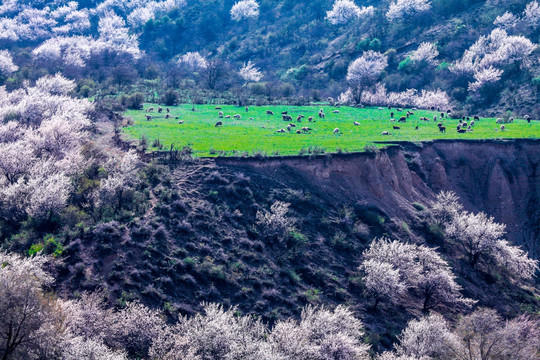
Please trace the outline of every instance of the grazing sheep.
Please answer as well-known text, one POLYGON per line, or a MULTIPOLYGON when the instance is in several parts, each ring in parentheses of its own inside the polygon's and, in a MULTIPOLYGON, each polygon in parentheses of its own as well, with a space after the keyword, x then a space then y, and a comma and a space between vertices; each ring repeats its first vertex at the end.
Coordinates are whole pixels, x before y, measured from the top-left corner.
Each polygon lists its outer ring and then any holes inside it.
POLYGON ((476 121, 479 121, 480 120, 478 116, 476 115, 472 118, 476 121))
POLYGON ((312 129, 311 128, 307 127, 302 127, 301 131, 302 130, 304 132, 308 132, 312 129))
POLYGON ((442 133, 446 133, 446 127, 444 126, 439 126, 439 131, 442 133))
POLYGON ((341 112, 338 110, 334 110, 333 112, 334 114, 338 114, 341 112))
POLYGON ((436 122, 437 121, 437 117, 435 114, 433 117, 433 121, 436 122))
POLYGON ((282 115, 282 119, 285 121, 291 121, 293 120, 291 116, 289 115, 282 115))
POLYGON ((402 129, 398 126, 393 126, 393 129, 397 130, 402 129))
POLYGON ((158 108, 158 113, 162 113, 163 109, 160 105, 158 108))
POLYGON ((459 133, 466 133, 466 129, 461 129, 461 128, 456 131, 459 133))
POLYGON ((339 134, 340 131, 339 128, 335 128, 333 131, 333 134, 339 134))
POLYGON ((169 119, 170 117, 170 115, 168 114, 166 114, 165 119, 169 119))
POLYGON ((524 118, 529 124, 531 121, 531 117, 528 115, 527 114, 524 118))
POLYGON ((461 128, 461 124, 458 124, 456 128, 458 130, 462 129, 461 128))
POLYGON ((145 115, 147 121, 149 121, 153 118, 152 117, 151 115, 145 115))
POLYGON ((467 122, 470 121, 470 117, 468 115, 466 118, 467 122))
POLYGON ((410 116, 410 114, 408 112, 406 115, 406 118, 409 118, 410 116))
POLYGON ((398 113, 399 112, 402 112, 404 110, 400 108, 397 108, 398 113))
POLYGON ((301 122, 302 118, 302 117, 303 116, 299 115, 296 120, 298 121, 296 122, 301 122))
POLYGON ((177 123, 179 124, 183 124, 184 122, 185 121, 181 120, 177 123))
POLYGON ((147 109, 147 112, 152 112, 155 110, 153 109, 155 108, 151 107, 147 109))
POLYGON ((299 129, 298 131, 297 129, 296 134, 301 134, 302 133, 299 129))
POLYGON ((223 108, 219 107, 215 107, 215 110, 220 110, 223 108))
POLYGON ((249 120, 254 120, 254 118, 252 117, 250 117, 249 120))
POLYGON ((443 118, 444 118, 445 115, 444 112, 441 112, 440 114, 442 119, 443 118))
POLYGON ((249 108, 247 105, 245 108, 246 112, 250 111, 249 110, 249 108))
POLYGON ((218 114, 219 118, 223 118, 224 115, 222 111, 218 111, 220 112, 218 114))
POLYGON ((467 131, 472 131, 472 127, 470 125, 467 127, 467 131))
POLYGON ((496 121, 497 124, 499 124, 503 123, 503 120, 500 118, 499 117, 496 121))
POLYGON ((280 129, 275 132, 279 133, 285 133, 286 132, 285 129, 280 129))
POLYGON ((510 117, 508 121, 509 123, 513 123, 514 119, 513 117, 510 117))
POLYGON ((234 117, 236 119, 241 119, 241 115, 237 114, 235 114, 234 117))
POLYGON ((439 127, 443 126, 443 124, 444 123, 440 122, 436 125, 439 127))
POLYGON ((391 112, 390 115, 391 118, 395 117, 394 116, 394 112, 391 112))
POLYGON ((380 134, 383 135, 389 135, 391 134, 387 131, 384 131, 380 134))
POLYGON ((294 127, 296 127, 296 125, 292 123, 290 123, 289 126, 294 127))
POLYGON ((416 111, 418 109, 414 107, 415 108, 410 109, 413 111, 416 111))
POLYGON ((378 110, 384 110, 384 108, 380 107, 379 106, 378 110))
POLYGON ((353 125, 358 126, 360 126, 360 123, 355 121, 354 123, 353 121, 353 125))
POLYGON ((395 122, 395 120, 396 119, 392 118, 391 117, 390 122, 395 122))
POLYGON ((274 112, 272 111, 268 110, 267 109, 266 114, 269 115, 273 116, 274 114, 274 112))
POLYGON ((180 117, 175 117, 176 120, 180 119, 178 118, 180 117))
POLYGON ((447 111, 447 115, 448 114, 452 113, 452 110, 448 109, 447 111))
POLYGON ((417 124, 415 127, 415 130, 418 130, 419 126, 417 124))
POLYGON ((299 117, 304 118, 305 118, 305 115, 301 114, 299 114, 299 117))
POLYGON ((309 122, 312 122, 313 121, 313 117, 311 115, 308 119, 309 122))
POLYGON ((468 123, 467 122, 463 122, 462 125, 462 127, 467 127, 468 125, 468 123))
POLYGON ((288 113, 287 111, 284 111, 280 114, 285 115, 289 114, 288 113))
POLYGON ((289 131, 290 132, 292 128, 289 124, 287 127, 287 131, 289 131))
POLYGON ((470 126, 474 126, 475 122, 474 119, 472 122, 471 120, 470 126))
POLYGON ((389 107, 387 108, 391 110, 391 106, 387 106, 389 107))
POLYGON ((501 125, 500 128, 501 131, 505 131, 505 125, 501 125))
POLYGON ((227 119, 230 119, 231 117, 232 116, 228 115, 223 118, 227 119))
POLYGON ((399 122, 406 122, 406 117, 402 116, 398 121, 399 122))
POLYGON ((465 120, 467 118, 464 116, 462 116, 462 120, 465 120))
POLYGON ((223 122, 222 121, 218 121, 217 123, 216 121, 215 127, 218 127, 223 125, 223 122))

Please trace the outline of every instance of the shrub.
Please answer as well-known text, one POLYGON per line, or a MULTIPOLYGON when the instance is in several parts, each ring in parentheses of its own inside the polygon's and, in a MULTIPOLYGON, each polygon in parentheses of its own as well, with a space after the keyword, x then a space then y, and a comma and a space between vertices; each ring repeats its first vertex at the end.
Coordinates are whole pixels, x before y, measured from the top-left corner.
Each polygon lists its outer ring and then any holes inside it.
POLYGON ((178 96, 176 92, 171 90, 165 93, 162 100, 163 103, 168 106, 172 106, 176 105, 178 100, 178 96))
POLYGON ((144 95, 140 93, 136 93, 130 96, 126 95, 122 96, 120 100, 121 104, 129 109, 139 110, 143 109, 144 95))

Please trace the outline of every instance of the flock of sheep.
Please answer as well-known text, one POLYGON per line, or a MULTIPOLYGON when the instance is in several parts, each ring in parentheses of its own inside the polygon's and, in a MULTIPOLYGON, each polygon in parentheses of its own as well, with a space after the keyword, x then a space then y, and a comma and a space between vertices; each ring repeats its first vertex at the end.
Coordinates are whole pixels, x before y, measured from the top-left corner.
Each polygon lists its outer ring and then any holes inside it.
MULTIPOLYGON (((299 134, 306 133, 310 133, 313 129, 308 126, 298 126, 293 122, 293 118, 286 110, 281 113, 283 121, 290 122, 285 128, 281 128, 276 131, 278 133, 294 133, 299 134)), ((457 133, 463 133, 472 132, 475 122, 480 120, 479 116, 474 116, 472 120, 469 116, 463 116, 456 127, 457 133)), ((401 116, 396 120, 394 111, 390 111, 390 122, 406 123, 414 114, 417 109, 413 108, 411 111, 407 111, 405 115, 401 116)), ((438 131, 442 133, 446 133, 447 128, 442 122, 445 117, 447 118, 451 116, 452 110, 442 111, 437 107, 437 112, 439 112, 441 121, 437 123, 438 131)), ((504 123, 512 123, 515 119, 512 117, 505 121, 500 118, 495 122, 502 125, 496 130, 505 131, 506 128, 504 123)), ((225 115, 221 107, 217 106, 215 110, 219 111, 217 116, 221 119, 232 119, 230 115, 225 115)), ((147 114, 145 116, 148 121, 152 120, 150 113, 154 112, 154 106, 146 109, 147 114)), ((325 119, 326 115, 323 109, 319 109, 318 116, 319 119, 325 119)), ((300 113, 296 119, 296 123, 301 123, 306 116, 300 113)), ((169 107, 165 108, 166 114, 165 119, 171 118, 169 107)), ((309 123, 313 123, 317 121, 314 116, 307 117, 309 123)), ((220 127, 224 125, 223 120, 220 120, 215 123, 215 127, 220 127)), ((340 135, 340 128, 334 128, 333 135, 340 135)), ((234 114, 232 118, 239 120, 243 118, 240 114, 234 114)), ((273 110, 267 110, 265 115, 274 116, 273 110)), ((392 135, 389 130, 381 132, 381 135, 392 135)), ((156 111, 161 114, 164 110, 160 105, 156 111)), ((393 130, 401 130, 401 126, 393 125, 393 130)), ((418 120, 429 121, 428 117, 420 117, 418 120)), ((440 118, 436 115, 434 115, 433 120, 435 123, 440 118)), ((528 116, 523 117, 530 123, 532 117, 528 116)), ((354 121, 353 126, 361 126, 360 122, 354 121)), ((396 113, 404 111, 400 108, 395 108, 396 113)), ((340 111, 336 109, 331 112, 338 115, 340 111)), ((249 108, 247 105, 244 110, 249 114, 249 108)), ((181 120, 177 123, 182 124, 185 122, 181 120)), ((415 130, 418 130, 419 126, 415 125, 415 130)), ((436 110, 433 106, 430 110, 436 110)), ((384 108, 378 108, 378 110, 384 110, 384 108)), ((388 110, 393 110, 389 106, 388 110)), ((253 120, 253 116, 248 119, 253 120)))

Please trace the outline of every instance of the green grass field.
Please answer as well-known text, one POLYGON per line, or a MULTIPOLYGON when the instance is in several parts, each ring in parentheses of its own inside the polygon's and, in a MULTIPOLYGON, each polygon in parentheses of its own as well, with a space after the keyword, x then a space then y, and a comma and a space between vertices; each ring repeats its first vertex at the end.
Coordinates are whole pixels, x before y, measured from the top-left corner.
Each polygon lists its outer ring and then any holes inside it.
POLYGON ((196 111, 191 111, 193 105, 183 105, 170 107, 171 119, 166 119, 165 105, 162 114, 157 113, 158 104, 145 104, 144 108, 155 107, 151 121, 146 121, 146 110, 128 110, 125 115, 133 120, 133 124, 122 129, 128 139, 139 140, 144 136, 148 139, 148 151, 158 150, 151 145, 158 138, 166 150, 172 143, 179 147, 192 146, 195 156, 228 156, 244 154, 293 155, 323 150, 327 152, 348 152, 363 151, 365 146, 380 141, 426 141, 436 139, 492 139, 515 138, 540 138, 540 122, 536 121, 529 123, 522 119, 517 119, 513 123, 505 124, 505 131, 501 131, 493 118, 482 118, 474 124, 474 131, 462 134, 456 131, 458 120, 446 118, 442 121, 447 128, 446 133, 440 133, 436 124, 441 121, 439 113, 432 111, 418 110, 404 123, 398 123, 397 119, 406 114, 407 108, 398 113, 395 108, 390 109, 341 107, 338 114, 333 114, 335 108, 328 106, 251 106, 248 113, 244 107, 221 105, 224 115, 231 115, 231 119, 219 119, 215 105, 195 105, 196 111), (276 133, 278 129, 286 128, 289 122, 282 121, 281 111, 288 111, 297 127, 290 133, 276 133), (296 134, 295 130, 305 126, 313 129, 308 133, 296 134), (318 112, 322 107, 326 114, 326 119, 319 119, 318 112), (300 113, 306 116, 300 124, 295 120, 300 113), (396 122, 389 122, 391 110, 395 113, 396 122), (215 128, 216 121, 223 121, 223 126, 215 128), (339 135, 332 134, 335 127, 340 129, 339 135), (390 136, 381 135, 382 131, 390 131, 390 136), (266 115, 267 110, 274 111, 274 116, 266 115), (237 120, 232 118, 236 114, 241 115, 241 119, 237 120), (309 116, 313 116, 316 122, 308 122, 309 116), (419 120, 420 117, 428 117, 430 121, 419 120), (400 126, 401 130, 394 130, 392 125, 400 126), (437 123, 432 120, 434 115, 438 116, 437 123), (361 125, 354 126, 355 121, 361 125))

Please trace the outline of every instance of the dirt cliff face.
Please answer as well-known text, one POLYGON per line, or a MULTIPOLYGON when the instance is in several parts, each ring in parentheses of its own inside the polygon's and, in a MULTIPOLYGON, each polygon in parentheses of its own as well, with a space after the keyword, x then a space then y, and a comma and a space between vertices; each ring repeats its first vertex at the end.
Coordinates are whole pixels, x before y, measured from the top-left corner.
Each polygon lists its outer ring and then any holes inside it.
POLYGON ((223 166, 243 168, 243 171, 256 172, 279 180, 285 183, 303 184, 334 201, 346 203, 362 203, 377 207, 391 217, 413 218, 413 202, 429 205, 441 190, 454 191, 459 195, 466 209, 473 212, 483 211, 495 217, 496 221, 507 224, 507 236, 513 243, 521 245, 536 258, 540 258, 540 175, 537 170, 540 160, 540 142, 532 140, 514 140, 510 141, 443 141, 427 143, 421 145, 405 144, 388 148, 377 153, 350 154, 311 158, 301 157, 258 159, 220 159, 216 161, 223 166))

